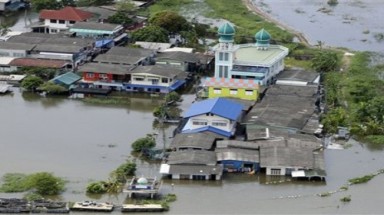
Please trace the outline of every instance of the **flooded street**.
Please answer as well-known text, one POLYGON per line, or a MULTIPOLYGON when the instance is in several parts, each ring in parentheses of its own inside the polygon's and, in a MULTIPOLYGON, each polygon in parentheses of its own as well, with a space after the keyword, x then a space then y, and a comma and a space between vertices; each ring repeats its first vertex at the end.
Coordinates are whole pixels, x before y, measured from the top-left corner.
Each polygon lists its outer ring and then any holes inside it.
MULTIPOLYGON (((87 196, 84 191, 89 181, 106 180, 110 172, 130 157, 131 142, 150 133, 158 133, 158 148, 162 147, 163 132, 152 127, 153 118, 152 110, 160 101, 149 98, 130 98, 130 105, 116 107, 110 106, 90 105, 78 100, 71 100, 63 98, 43 98, 30 94, 22 95, 16 87, 13 95, 0 96, 0 149, 0 173, 20 172, 29 173, 44 171, 51 172, 67 180, 67 190, 61 195, 64 201, 79 201, 92 198, 101 201, 110 201, 120 205, 126 198, 125 193, 114 196, 105 195, 99 196, 87 196)), ((176 193, 178 200, 171 204, 171 209, 167 214, 203 214, 296 213, 306 214, 311 213, 381 213, 384 209, 384 205, 380 203, 384 187, 381 186, 384 181, 384 175, 379 175, 366 184, 351 186, 348 191, 340 192, 327 197, 320 197, 316 194, 338 190, 348 179, 375 172, 383 167, 384 159, 382 150, 369 149, 364 145, 355 143, 347 150, 326 150, 327 183, 318 182, 296 181, 281 179, 279 183, 271 184, 266 176, 240 174, 226 175, 222 181, 192 181, 164 180, 161 194, 176 193), (343 203, 338 199, 350 195, 352 199, 351 203, 343 203)), ((158 176, 159 164, 137 160, 138 167, 137 175, 158 176)), ((194 100, 194 95, 186 95, 181 107, 186 108, 194 100)), ((166 144, 169 144, 173 125, 165 130, 166 144)), ((6 194, 2 193, 2 197, 20 196, 24 194, 6 194)))
POLYGON ((384 5, 382 1, 376 0, 360 1, 362 0, 338 0, 339 3, 335 6, 329 6, 326 0, 290 0, 289 2, 282 0, 253 0, 254 4, 274 18, 302 33, 307 37, 311 44, 316 45, 319 41, 324 42, 324 46, 345 47, 353 50, 362 51, 367 51, 384 52, 384 26, 382 22, 384 15, 381 11, 384 11, 384 5))

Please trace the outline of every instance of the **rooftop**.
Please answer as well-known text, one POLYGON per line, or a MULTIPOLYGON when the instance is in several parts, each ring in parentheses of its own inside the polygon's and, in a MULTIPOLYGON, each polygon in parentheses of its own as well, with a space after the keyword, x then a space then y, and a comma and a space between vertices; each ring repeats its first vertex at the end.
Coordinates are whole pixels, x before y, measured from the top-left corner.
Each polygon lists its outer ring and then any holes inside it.
POLYGON ((259 162, 260 160, 259 155, 259 151, 255 150, 250 150, 238 148, 218 148, 215 150, 217 157, 217 161, 230 160, 242 161, 251 162, 259 162))
POLYGON ((256 81, 253 79, 240 79, 224 78, 208 77, 203 80, 203 84, 204 86, 213 87, 223 87, 241 89, 258 89, 259 87, 258 81, 256 81))
POLYGON ((0 65, 10 65, 10 63, 16 58, 12 57, 4 57, 0 56, 0 65))
POLYGON ((202 165, 216 165, 216 153, 212 151, 198 150, 188 150, 184 151, 179 151, 171 152, 169 155, 168 159, 167 164, 171 165, 176 164, 181 164, 202 165))
POLYGON ((190 133, 186 134, 180 133, 176 135, 171 143, 170 147, 173 148, 199 148, 207 150, 211 149, 217 137, 218 138, 220 137, 219 136, 209 132, 203 132, 199 133, 190 133))
POLYGON ((10 63, 10 65, 15 66, 26 67, 26 66, 30 67, 34 67, 53 68, 61 68, 68 64, 70 64, 70 62, 62 60, 55 60, 45 59, 25 58, 19 58, 12 60, 10 63))
POLYGON ((288 49, 282 46, 276 45, 270 45, 268 49, 264 50, 262 50, 257 47, 253 44, 246 44, 242 45, 239 45, 239 46, 235 53, 236 58, 235 63, 235 64, 244 65, 252 65, 271 66, 271 65, 282 57, 288 55, 288 49))
POLYGON ((181 78, 185 76, 186 73, 185 72, 171 66, 163 65, 149 65, 145 66, 138 66, 129 72, 130 74, 145 73, 157 75, 167 77, 173 78, 173 77, 177 76, 181 78))
POLYGON ((203 114, 210 113, 229 119, 234 120, 238 120, 238 119, 241 115, 243 109, 243 105, 242 105, 231 100, 230 100, 223 98, 217 98, 213 99, 208 99, 200 101, 193 103, 184 115, 185 118, 191 117, 203 114))
POLYGON ((54 82, 55 83, 59 84, 63 84, 69 86, 80 80, 81 78, 80 76, 72 72, 67 72, 52 79, 50 80, 54 82))
POLYGON ((57 52, 70 53, 70 54, 74 53, 78 53, 84 46, 75 45, 71 45, 53 44, 37 44, 34 49, 35 51, 46 52, 57 52))
POLYGON ((167 173, 170 174, 179 174, 198 175, 205 174, 209 175, 216 174, 221 174, 223 170, 222 167, 223 166, 217 165, 212 166, 192 165, 170 165, 169 169, 167 173))
POLYGON ((308 71, 301 69, 291 69, 287 70, 284 70, 277 75, 277 81, 285 81, 288 85, 288 81, 295 82, 313 83, 319 76, 319 74, 315 72, 308 71))
POLYGON ((145 58, 149 57, 154 54, 152 50, 151 50, 139 48, 130 48, 113 46, 107 53, 98 55, 94 60, 95 62, 99 62, 116 63, 128 65, 133 64, 137 64, 137 63, 145 58))
POLYGON ((128 72, 131 68, 132 70, 132 66, 119 65, 113 64, 97 63, 89 62, 91 63, 87 63, 81 66, 79 66, 78 71, 81 72, 103 73, 115 74, 119 75, 123 75, 128 74, 128 72))
POLYGON ((74 7, 67 6, 59 10, 42 10, 41 9, 39 18, 42 19, 55 19, 59 20, 78 21, 83 21, 88 19, 92 17, 92 13, 87 12, 82 10, 80 10, 74 7))
POLYGON ((294 167, 313 169, 313 161, 314 157, 312 149, 302 148, 278 147, 264 147, 260 149, 260 166, 263 167, 279 166, 294 167))
POLYGON ((171 47, 173 45, 170 43, 165 43, 149 42, 138 41, 134 43, 140 46, 141 48, 155 50, 153 51, 161 52, 171 47))
POLYGON ((114 31, 117 29, 122 28, 122 26, 118 24, 105 23, 89 22, 78 22, 71 26, 70 28, 70 32, 77 32, 77 29, 81 30, 85 29, 86 30, 92 30, 109 31, 114 31))
POLYGON ((199 62, 199 58, 194 54, 192 53, 188 53, 177 51, 172 51, 168 52, 163 52, 158 54, 157 57, 157 61, 159 61, 162 59, 168 59, 180 61, 185 62, 190 62, 195 63, 199 62))
POLYGON ((24 50, 28 51, 32 50, 35 46, 35 44, 20 43, 14 42, 0 42, 0 49, 5 49, 10 50, 8 49, 15 50, 24 50))

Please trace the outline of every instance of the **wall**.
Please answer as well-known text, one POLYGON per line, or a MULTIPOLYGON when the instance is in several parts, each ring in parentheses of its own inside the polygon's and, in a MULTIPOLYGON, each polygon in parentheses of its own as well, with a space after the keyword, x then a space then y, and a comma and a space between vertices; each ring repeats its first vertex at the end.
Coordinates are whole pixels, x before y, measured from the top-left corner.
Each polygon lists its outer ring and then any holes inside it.
POLYGON ((26 54, 26 50, 21 50, 5 49, 0 49, 0 56, 13 57, 26 57, 27 53, 26 54))
POLYGON ((240 98, 238 99, 251 100, 256 101, 258 98, 258 94, 259 94, 257 89, 237 89, 237 94, 231 94, 230 88, 224 88, 226 87, 221 88, 217 87, 209 87, 208 90, 208 97, 210 98, 223 97, 240 98), (252 90, 252 95, 248 95, 246 94, 246 90, 252 90), (217 90, 214 89, 220 89, 221 93, 217 93, 217 90))
POLYGON ((187 123, 184 128, 188 128, 192 130, 195 129, 202 128, 207 126, 211 126, 225 131, 230 132, 234 129, 235 123, 228 119, 218 116, 214 115, 212 116, 204 114, 205 115, 200 115, 189 118, 188 122, 187 123), (207 122, 207 125, 193 125, 193 121, 202 121, 207 122), (226 123, 226 126, 216 126, 212 125, 212 122, 215 122, 213 121, 226 123))
POLYGON ((175 81, 175 80, 170 81, 170 78, 146 73, 141 73, 143 74, 132 74, 131 79, 131 84, 146 85, 155 86, 159 86, 168 87, 172 85, 175 81), (162 83, 162 78, 166 78, 168 82, 169 83, 162 83), (136 80, 136 78, 142 78, 145 80, 140 81, 136 80), (157 84, 155 81, 153 84, 152 80, 157 80, 157 84))
POLYGON ((97 73, 89 72, 83 72, 83 79, 86 81, 102 81, 109 82, 113 80, 113 74, 109 74, 105 72, 106 73, 101 73, 95 72, 97 73))

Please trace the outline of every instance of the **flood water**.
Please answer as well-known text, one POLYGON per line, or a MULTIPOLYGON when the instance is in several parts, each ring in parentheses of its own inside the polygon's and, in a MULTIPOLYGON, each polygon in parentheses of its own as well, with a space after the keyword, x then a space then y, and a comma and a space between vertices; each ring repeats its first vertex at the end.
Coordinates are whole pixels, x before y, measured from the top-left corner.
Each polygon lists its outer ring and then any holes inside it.
MULTIPOLYGON (((152 127, 153 121, 152 111, 159 101, 149 97, 126 98, 131 100, 130 105, 120 106, 91 105, 79 100, 72 100, 64 98, 46 98, 35 95, 20 93, 16 87, 12 95, 0 96, 0 175, 12 172, 30 173, 44 171, 51 172, 67 180, 67 190, 61 195, 61 199, 67 201, 79 201, 92 198, 101 201, 110 201, 120 205, 127 199, 125 194, 116 195, 88 196, 84 193, 86 185, 91 181, 106 180, 109 173, 131 156, 131 142, 150 133, 158 133, 158 148, 163 147, 163 139, 169 144, 173 126, 165 129, 164 136, 161 130, 152 127)), ((354 142, 350 148, 343 150, 325 150, 327 178, 326 183, 301 181, 288 181, 282 178, 280 183, 274 184, 268 183, 269 179, 261 175, 252 175, 240 174, 226 175, 222 181, 182 181, 165 179, 160 194, 176 193, 178 200, 171 204, 171 210, 166 214, 232 214, 299 213, 304 214, 313 213, 382 213, 384 209, 382 199, 384 175, 379 175, 366 184, 353 186, 347 191, 334 194, 328 197, 320 197, 315 194, 337 190, 346 183, 348 179, 372 173, 383 168, 384 159, 383 152, 354 142), (351 194, 352 202, 344 204, 338 199, 351 194)), ((159 164, 136 160, 138 165, 137 176, 159 176, 159 164)), ((187 108, 194 99, 194 95, 185 95, 182 107, 187 108)), ((23 197, 21 193, 9 194, 2 193, 0 197, 23 197)))
POLYGON ((384 2, 380 0, 338 0, 339 3, 335 6, 329 6, 326 0, 252 0, 258 7, 268 13, 273 17, 296 30, 303 33, 309 40, 311 44, 315 45, 320 41, 324 42, 325 46, 344 47, 354 50, 361 51, 367 51, 384 52, 384 39, 380 36, 384 34, 384 25, 382 21, 384 18, 384 2), (375 38, 378 36, 382 39, 375 38))

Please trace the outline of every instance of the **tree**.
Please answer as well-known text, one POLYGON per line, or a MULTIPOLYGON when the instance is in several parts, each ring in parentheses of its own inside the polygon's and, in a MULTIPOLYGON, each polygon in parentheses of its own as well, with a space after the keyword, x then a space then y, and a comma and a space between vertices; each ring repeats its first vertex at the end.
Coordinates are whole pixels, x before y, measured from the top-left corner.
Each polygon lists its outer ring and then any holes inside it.
POLYGON ((168 36, 168 32, 164 29, 158 26, 151 25, 144 28, 142 28, 132 33, 132 39, 135 41, 158 42, 167 42, 169 41, 168 36))
POLYGON ((105 183, 107 182, 101 181, 97 182, 93 182, 88 185, 86 189, 87 194, 88 193, 95 194, 102 194, 107 192, 107 190, 105 186, 105 183))
POLYGON ((39 173, 31 174, 28 178, 28 183, 32 188, 36 189, 36 192, 41 195, 57 195, 64 191, 64 187, 65 181, 58 177, 56 177, 52 174, 47 172, 41 172, 39 173))
POLYGON ((130 12, 134 10, 135 9, 135 5, 132 2, 132 0, 121 0, 116 3, 116 9, 121 12, 130 12))
POLYGON ((61 0, 61 4, 63 7, 68 6, 76 7, 76 4, 75 0, 61 0))
POLYGON ((8 34, 11 30, 10 26, 7 24, 0 24, 0 36, 3 36, 8 34))
POLYGON ((65 87, 58 85, 52 82, 44 82, 38 89, 45 92, 49 94, 60 94, 68 91, 65 87))
POLYGON ((184 17, 174 12, 170 11, 164 11, 156 13, 153 17, 149 18, 149 23, 152 25, 158 26, 163 28, 169 32, 172 33, 178 33, 182 31, 187 31, 191 29, 192 28, 191 26, 184 17))
POLYGON ((154 147, 156 144, 155 140, 152 135, 147 135, 146 137, 137 139, 132 145, 133 151, 136 152, 140 152, 145 149, 149 149, 154 147))
POLYGON ((110 23, 116 24, 120 24, 125 26, 130 24, 133 23, 133 20, 129 17, 127 13, 122 11, 119 11, 113 15, 109 17, 108 17, 107 21, 110 23))
POLYGON ((81 7, 88 6, 95 6, 110 5, 114 3, 114 0, 78 0, 77 2, 77 6, 83 6, 81 7))
POLYGON ((133 176, 135 175, 136 167, 136 163, 133 162, 129 160, 125 162, 127 163, 122 164, 115 170, 111 173, 111 176, 116 180, 121 183, 125 183, 128 176, 133 176))
POLYGON ((44 83, 44 80, 43 82, 42 78, 35 76, 27 76, 21 83, 21 87, 29 91, 35 91, 38 87, 44 83))
POLYGON ((52 0, 30 0, 32 7, 36 12, 39 12, 40 10, 47 9, 54 9, 52 10, 59 9, 61 6, 61 2, 56 1, 52 0))
POLYGON ((339 57, 336 52, 328 51, 321 51, 317 53, 316 53, 313 59, 312 58, 311 67, 317 72, 327 72, 336 71, 340 64, 340 60, 339 57))

